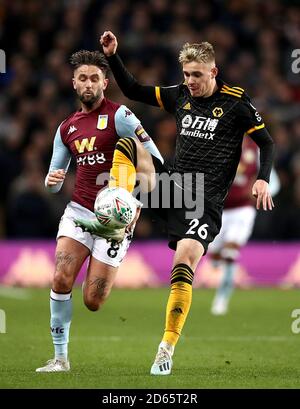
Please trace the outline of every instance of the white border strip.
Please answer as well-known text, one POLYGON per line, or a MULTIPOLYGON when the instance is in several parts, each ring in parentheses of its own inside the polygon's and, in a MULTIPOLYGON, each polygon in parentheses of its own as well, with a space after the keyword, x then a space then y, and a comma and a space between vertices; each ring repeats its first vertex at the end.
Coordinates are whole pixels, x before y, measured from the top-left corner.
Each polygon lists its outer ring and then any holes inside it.
POLYGON ((71 294, 71 292, 67 294, 61 294, 54 292, 51 288, 50 297, 52 299, 58 301, 66 301, 70 299, 71 297, 72 292, 71 294))

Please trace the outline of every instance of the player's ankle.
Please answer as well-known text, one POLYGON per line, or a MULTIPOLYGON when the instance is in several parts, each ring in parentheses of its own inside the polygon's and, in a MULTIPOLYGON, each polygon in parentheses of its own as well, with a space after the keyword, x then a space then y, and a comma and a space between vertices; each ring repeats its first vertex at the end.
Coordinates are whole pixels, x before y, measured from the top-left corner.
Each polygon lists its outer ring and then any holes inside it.
POLYGON ((161 344, 160 342, 159 347, 161 347, 167 350, 170 354, 172 356, 174 352, 175 346, 165 341, 161 341, 161 344))
POLYGON ((68 355, 55 355, 55 359, 63 362, 67 362, 68 360, 68 355))

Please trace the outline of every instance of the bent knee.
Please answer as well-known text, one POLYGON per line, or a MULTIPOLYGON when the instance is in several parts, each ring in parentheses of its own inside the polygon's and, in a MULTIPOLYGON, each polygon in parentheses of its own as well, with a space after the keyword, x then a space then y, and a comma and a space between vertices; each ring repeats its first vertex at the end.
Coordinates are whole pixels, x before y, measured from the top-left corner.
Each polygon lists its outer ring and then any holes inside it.
POLYGON ((95 312, 99 310, 101 304, 100 304, 99 300, 91 299, 84 299, 85 306, 89 309, 88 310, 95 312))
POLYGON ((107 297, 101 297, 85 296, 84 299, 84 303, 87 308, 91 311, 98 311, 106 301, 107 297))
POLYGON ((194 271, 204 252, 204 248, 202 244, 192 239, 184 239, 178 242, 174 260, 174 265, 183 263, 188 265, 194 271))
POLYGON ((53 280, 53 284, 52 286, 54 291, 60 293, 64 293, 68 292, 72 290, 73 282, 73 277, 70 276, 61 272, 55 272, 53 280))
POLYGON ((108 297, 109 293, 108 291, 107 293, 103 293, 100 297, 100 295, 94 296, 96 295, 85 294, 84 297, 84 303, 87 308, 91 311, 98 311, 102 306, 105 302, 108 297))

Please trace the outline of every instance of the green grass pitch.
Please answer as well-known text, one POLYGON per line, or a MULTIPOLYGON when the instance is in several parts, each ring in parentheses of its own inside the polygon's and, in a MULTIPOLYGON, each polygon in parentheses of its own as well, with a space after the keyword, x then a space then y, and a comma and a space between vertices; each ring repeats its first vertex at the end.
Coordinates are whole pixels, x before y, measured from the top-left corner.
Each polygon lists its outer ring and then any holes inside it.
POLYGON ((0 308, 6 312, 6 333, 0 333, 1 368, 0 373, 0 388, 130 388, 163 389, 180 388, 300 388, 300 334, 293 334, 291 329, 293 309, 300 308, 300 295, 298 290, 277 290, 273 289, 237 290, 234 295, 229 314, 224 317, 213 317, 209 313, 213 290, 194 289, 192 307, 181 338, 176 349, 172 376, 150 376, 149 372, 164 327, 165 306, 169 292, 168 288, 154 289, 126 290, 115 289, 101 311, 93 313, 84 308, 80 289, 73 290, 74 311, 69 348, 71 365, 71 373, 35 374, 35 368, 41 366, 54 355, 49 330, 49 290, 24 289, 28 298, 14 299, 0 294, 0 308))

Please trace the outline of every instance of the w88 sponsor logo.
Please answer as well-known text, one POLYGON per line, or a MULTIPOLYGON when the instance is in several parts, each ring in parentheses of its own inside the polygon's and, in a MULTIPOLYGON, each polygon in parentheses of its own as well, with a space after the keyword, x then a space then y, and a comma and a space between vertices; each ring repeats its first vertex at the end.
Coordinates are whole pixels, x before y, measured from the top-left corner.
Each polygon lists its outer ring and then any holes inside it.
POLYGON ((77 157, 77 164, 78 166, 91 165, 91 166, 97 163, 98 164, 103 164, 106 160, 104 153, 98 153, 94 154, 91 154, 77 157))

